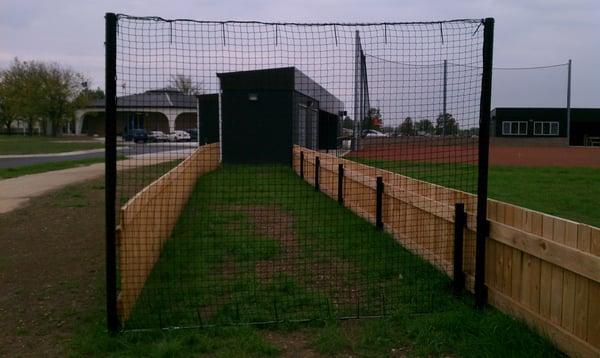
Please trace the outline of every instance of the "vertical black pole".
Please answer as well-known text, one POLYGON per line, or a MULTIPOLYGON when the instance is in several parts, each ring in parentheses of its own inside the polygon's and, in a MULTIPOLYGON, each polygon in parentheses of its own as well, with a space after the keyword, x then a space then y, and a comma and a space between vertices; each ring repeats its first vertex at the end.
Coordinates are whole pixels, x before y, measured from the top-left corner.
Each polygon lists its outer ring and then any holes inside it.
POLYGON ((105 18, 106 23, 105 56, 105 93, 106 97, 105 108, 106 117, 105 126, 106 137, 105 142, 105 184, 106 262, 106 275, 107 325, 109 331, 114 332, 119 329, 119 322, 117 312, 116 251, 116 177, 117 173, 116 162, 116 115, 117 109, 116 84, 117 16, 113 13, 106 13, 105 18))
POLYGON ((198 94, 196 97, 196 104, 197 114, 196 118, 197 132, 197 144, 199 148, 202 145, 200 136, 201 132, 200 127, 201 120, 200 115, 200 110, 201 106, 200 101, 200 97, 198 94))
POLYGON ((343 192, 344 172, 344 168, 342 163, 338 164, 338 185, 337 189, 338 199, 338 203, 343 204, 344 200, 343 196, 343 192))
POLYGON ((300 153, 300 176, 303 180, 304 178, 304 153, 302 150, 300 153))
POLYGON ((383 178, 379 175, 376 179, 376 227, 379 231, 383 229, 382 208, 382 204, 384 187, 383 178))
POLYGON ((485 266, 486 240, 489 233, 489 227, 487 219, 487 206, 488 188, 489 140, 492 81, 494 18, 485 18, 484 23, 483 62, 482 89, 480 103, 479 144, 478 152, 479 160, 478 170, 477 211, 476 251, 475 274, 475 303, 476 307, 483 307, 487 301, 487 290, 485 284, 485 266))
POLYGON ((463 269, 463 248, 464 228, 466 221, 466 214, 464 210, 464 203, 455 203, 455 210, 454 233, 454 244, 453 267, 453 283, 454 293, 458 295, 463 291, 465 283, 463 269))
POLYGON ((320 165, 320 159, 317 155, 315 158, 315 175, 314 179, 315 183, 315 189, 316 191, 320 191, 319 177, 320 165))

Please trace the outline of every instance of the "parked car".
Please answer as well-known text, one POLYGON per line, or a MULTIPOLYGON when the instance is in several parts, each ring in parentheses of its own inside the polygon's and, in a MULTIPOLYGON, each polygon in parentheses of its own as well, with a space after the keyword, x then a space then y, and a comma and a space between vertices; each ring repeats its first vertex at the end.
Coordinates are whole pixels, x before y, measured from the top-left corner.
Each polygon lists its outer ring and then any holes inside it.
POLYGON ((165 142, 169 140, 168 136, 163 132, 161 131, 151 131, 148 135, 149 141, 152 142, 165 142))
POLYGON ((126 141, 132 141, 136 143, 147 143, 149 139, 148 134, 145 129, 132 129, 128 131, 123 135, 123 140, 126 141))
POLYGON ((197 141, 198 139, 198 133, 197 129, 186 129, 185 132, 187 132, 190 136, 190 140, 193 141, 197 141))
POLYGON ((173 142, 177 142, 190 141, 191 137, 190 134, 185 131, 181 130, 176 130, 168 135, 169 141, 173 142))
POLYGON ((369 137, 389 137, 389 134, 383 133, 376 130, 368 129, 369 130, 364 130, 361 132, 361 136, 364 138, 369 137))

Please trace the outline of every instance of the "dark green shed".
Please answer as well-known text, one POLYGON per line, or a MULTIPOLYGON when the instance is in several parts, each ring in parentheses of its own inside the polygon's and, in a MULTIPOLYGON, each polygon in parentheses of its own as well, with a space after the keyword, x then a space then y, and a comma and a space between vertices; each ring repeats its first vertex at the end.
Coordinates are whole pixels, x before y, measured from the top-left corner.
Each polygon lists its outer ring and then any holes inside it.
POLYGON ((337 145, 337 139, 340 128, 339 117, 344 108, 342 102, 313 80, 294 67, 287 67, 259 70, 224 73, 217 74, 221 84, 222 145, 223 163, 280 163, 291 164, 292 145, 297 144, 313 149, 334 149, 337 145))
POLYGON ((199 131, 199 143, 201 144, 214 143, 219 141, 219 122, 218 124, 219 113, 218 94, 206 94, 197 96, 198 101, 199 131))

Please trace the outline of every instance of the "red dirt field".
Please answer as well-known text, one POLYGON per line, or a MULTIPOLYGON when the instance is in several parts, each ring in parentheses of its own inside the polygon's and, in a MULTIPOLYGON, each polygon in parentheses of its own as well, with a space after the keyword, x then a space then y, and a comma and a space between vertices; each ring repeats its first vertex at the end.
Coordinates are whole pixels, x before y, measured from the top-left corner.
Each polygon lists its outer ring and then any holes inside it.
POLYGON ((490 148, 490 165, 520 166, 559 167, 585 167, 600 168, 600 147, 512 147, 496 146, 490 148))
MULTIPOLYGON (((600 168, 600 148, 596 147, 523 147, 501 146, 490 146, 490 165, 507 166, 561 167, 583 167, 600 168)), ((355 157, 384 160, 415 161, 422 161, 440 163, 475 163, 477 159, 477 148, 475 144, 469 145, 418 145, 386 144, 382 143, 379 147, 369 146, 363 149, 349 153, 347 157, 355 157)))

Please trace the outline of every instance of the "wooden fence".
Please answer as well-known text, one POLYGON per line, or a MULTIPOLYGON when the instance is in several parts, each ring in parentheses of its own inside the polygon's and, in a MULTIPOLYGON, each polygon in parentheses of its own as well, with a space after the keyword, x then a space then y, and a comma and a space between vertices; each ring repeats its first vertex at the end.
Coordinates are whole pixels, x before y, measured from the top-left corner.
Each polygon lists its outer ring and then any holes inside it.
POLYGON ((182 210, 185 206, 199 176, 218 167, 219 163, 219 143, 201 146, 178 165, 146 187, 126 203, 120 210, 119 225, 117 229, 118 263, 120 283, 120 291, 118 299, 118 313, 122 321, 127 320, 150 272, 160 255, 163 244, 169 238, 182 210))
MULTIPOLYGON (((488 288, 490 304, 505 312, 521 319, 548 336, 560 349, 573 356, 600 357, 600 229, 494 200, 488 200, 488 218, 490 222, 490 234, 487 242, 485 283, 488 288)), ((407 249, 427 260, 451 277, 453 273, 454 203, 465 203, 467 221, 464 232, 464 270, 467 280, 467 289, 473 290, 475 260, 476 196, 471 194, 422 181, 326 154, 295 146, 293 152, 293 169, 314 187, 317 177, 320 191, 338 200, 339 163, 343 166, 342 189, 344 206, 374 224, 376 219, 376 179, 379 175, 383 180, 382 212, 383 228, 407 249), (318 175, 315 170, 317 160, 319 164, 318 175)))

